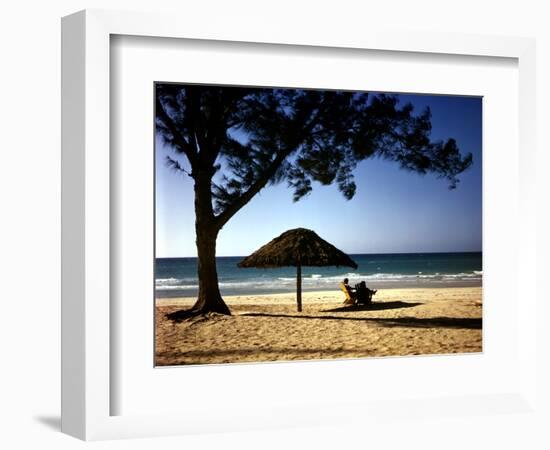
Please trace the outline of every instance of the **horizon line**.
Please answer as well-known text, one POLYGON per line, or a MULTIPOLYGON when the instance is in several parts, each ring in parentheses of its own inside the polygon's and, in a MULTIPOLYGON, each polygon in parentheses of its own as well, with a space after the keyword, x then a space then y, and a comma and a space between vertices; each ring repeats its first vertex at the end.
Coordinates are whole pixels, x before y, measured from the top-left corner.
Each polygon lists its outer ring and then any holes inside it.
MULTIPOLYGON (((483 253, 483 250, 467 250, 463 251, 439 251, 435 252, 431 251, 425 252, 386 252, 364 253, 346 253, 349 255, 356 255, 360 256, 367 255, 398 255, 421 254, 448 254, 471 253, 483 253)), ((156 256, 155 254, 155 259, 168 259, 191 258, 197 258, 197 255, 191 256, 156 256)), ((216 258, 230 258, 245 257, 249 255, 216 255, 216 258)))

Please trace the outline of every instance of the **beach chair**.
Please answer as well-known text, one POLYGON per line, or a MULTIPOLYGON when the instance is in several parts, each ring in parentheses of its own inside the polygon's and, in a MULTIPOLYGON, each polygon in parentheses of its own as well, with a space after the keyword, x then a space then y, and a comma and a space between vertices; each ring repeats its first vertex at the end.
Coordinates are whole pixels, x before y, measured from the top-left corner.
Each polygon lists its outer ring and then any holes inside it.
POLYGON ((372 303, 372 295, 376 294, 377 290, 372 290, 367 287, 365 282, 361 280, 361 282, 355 285, 356 293, 356 303, 359 305, 368 305, 372 303))
POLYGON ((354 295, 343 282, 340 282, 339 285, 340 288, 344 293, 346 297, 344 304, 348 305, 352 305, 355 304, 355 297, 354 295))

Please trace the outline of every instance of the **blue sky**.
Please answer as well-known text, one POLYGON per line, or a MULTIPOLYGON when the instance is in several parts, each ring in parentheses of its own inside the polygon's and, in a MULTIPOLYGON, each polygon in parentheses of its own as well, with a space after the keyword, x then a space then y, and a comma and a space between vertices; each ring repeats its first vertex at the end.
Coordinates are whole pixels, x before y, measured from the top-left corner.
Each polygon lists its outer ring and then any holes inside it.
MULTIPOLYGON (((292 190, 284 184, 266 187, 230 220, 220 232, 217 245, 218 256, 245 256, 287 229, 299 227, 309 228, 347 253, 449 252, 454 251, 481 251, 482 243, 482 99, 477 97, 467 97, 400 94, 401 102, 411 102, 418 112, 429 106, 432 112, 432 139, 436 140, 454 137, 463 153, 473 152, 473 165, 459 177, 461 181, 456 190, 448 190, 448 182, 428 174, 424 176, 402 170, 394 163, 376 159, 362 161, 355 171, 357 190, 355 197, 348 202, 334 186, 314 185, 313 193, 294 204, 292 200, 292 190)), ((164 157, 172 152, 157 139, 156 155, 156 257, 196 256, 194 223, 193 186, 191 178, 166 167, 164 157)))

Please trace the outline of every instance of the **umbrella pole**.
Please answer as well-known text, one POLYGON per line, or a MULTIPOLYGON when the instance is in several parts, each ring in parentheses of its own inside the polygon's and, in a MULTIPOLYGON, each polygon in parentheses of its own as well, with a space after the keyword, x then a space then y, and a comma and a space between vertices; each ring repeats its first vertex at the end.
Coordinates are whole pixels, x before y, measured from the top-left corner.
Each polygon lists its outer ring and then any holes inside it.
POLYGON ((301 272, 301 264, 299 260, 297 262, 297 310, 298 312, 302 312, 302 293, 301 272))

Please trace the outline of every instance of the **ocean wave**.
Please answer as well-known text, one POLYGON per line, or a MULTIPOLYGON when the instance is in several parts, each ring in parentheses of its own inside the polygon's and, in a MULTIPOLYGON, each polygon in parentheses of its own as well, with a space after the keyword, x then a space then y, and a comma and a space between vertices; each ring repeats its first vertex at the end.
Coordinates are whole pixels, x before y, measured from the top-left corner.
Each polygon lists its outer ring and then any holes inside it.
MULTIPOLYGON (((482 281, 482 271, 474 271, 470 272, 450 273, 449 274, 441 273, 427 274, 420 272, 416 274, 385 273, 363 274, 350 272, 334 276, 324 276, 320 274, 313 274, 302 278, 302 284, 305 289, 318 288, 332 288, 337 289, 338 285, 344 278, 348 278, 351 285, 365 280, 368 284, 383 285, 389 283, 402 283, 421 282, 425 283, 458 282, 464 281, 477 282, 482 281)), ((284 289, 294 287, 296 283, 296 276, 290 277, 266 277, 241 280, 226 280, 220 279, 219 286, 223 289, 233 289, 243 291, 247 289, 254 290, 265 289, 269 290, 284 289)), ((156 280, 156 289, 160 291, 167 290, 198 290, 198 282, 196 278, 164 278, 156 280)))
POLYGON ((156 279, 156 284, 159 285, 167 285, 171 284, 175 282, 179 282, 180 280, 176 278, 159 278, 161 279, 156 279))
POLYGON ((196 278, 157 278, 154 283, 158 286, 164 286, 179 285, 182 283, 188 283, 197 282, 196 278))
POLYGON ((185 290, 198 289, 198 285, 156 285, 156 290, 160 291, 167 290, 185 290))

